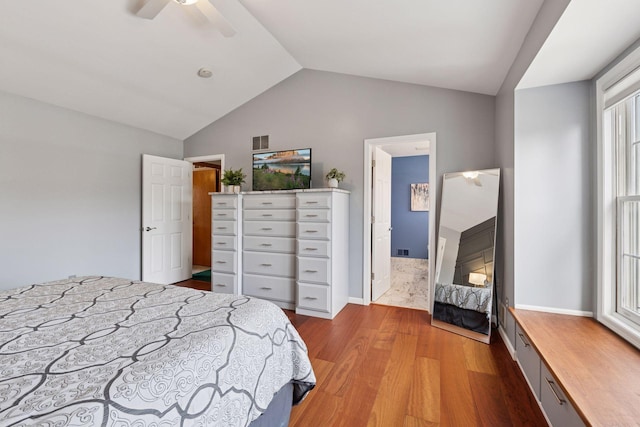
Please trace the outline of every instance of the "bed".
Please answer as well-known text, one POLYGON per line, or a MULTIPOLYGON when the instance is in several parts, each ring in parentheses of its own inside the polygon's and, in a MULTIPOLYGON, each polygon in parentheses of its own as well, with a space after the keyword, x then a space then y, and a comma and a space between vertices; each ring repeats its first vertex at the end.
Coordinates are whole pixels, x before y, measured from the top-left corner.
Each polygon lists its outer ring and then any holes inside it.
POLYGON ((487 334, 490 329, 492 291, 492 287, 476 287, 452 284, 448 284, 436 283, 434 298, 433 318, 466 329, 483 334, 487 334))
POLYGON ((0 425, 23 425, 44 424, 60 426, 129 425, 170 426, 174 425, 233 426, 286 425, 291 405, 300 402, 315 385, 315 378, 304 343, 281 309, 268 302, 253 298, 223 295, 176 286, 154 284, 107 277, 82 277, 19 288, 0 292, 0 425))

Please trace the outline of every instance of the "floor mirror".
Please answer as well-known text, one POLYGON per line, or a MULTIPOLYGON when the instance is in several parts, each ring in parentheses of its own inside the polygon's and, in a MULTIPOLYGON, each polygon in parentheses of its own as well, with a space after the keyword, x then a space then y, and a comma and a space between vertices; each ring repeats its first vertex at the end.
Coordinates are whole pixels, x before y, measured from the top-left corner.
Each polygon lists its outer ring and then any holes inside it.
POLYGON ((433 294, 432 325, 486 343, 490 342, 494 284, 494 264, 500 173, 500 169, 488 169, 444 174, 436 259, 434 296, 433 294))

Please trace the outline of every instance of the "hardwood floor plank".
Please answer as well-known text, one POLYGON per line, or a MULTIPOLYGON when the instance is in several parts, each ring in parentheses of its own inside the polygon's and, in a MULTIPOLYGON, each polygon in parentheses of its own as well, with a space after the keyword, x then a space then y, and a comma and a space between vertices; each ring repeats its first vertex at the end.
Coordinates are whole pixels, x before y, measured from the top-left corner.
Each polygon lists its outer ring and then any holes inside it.
POLYGON ((360 328, 354 335, 354 337, 344 346, 344 350, 340 357, 336 360, 337 368, 333 371, 331 376, 324 389, 329 393, 336 396, 343 396, 345 392, 357 375, 357 368, 362 362, 362 360, 366 355, 375 332, 374 330, 360 328))
POLYGON ((438 360, 419 357, 415 361, 414 376, 409 399, 407 414, 413 417, 436 424, 440 422, 440 363, 438 360))
POLYGON ((509 426, 512 424, 510 415, 501 392, 499 392, 501 388, 500 379, 497 375, 469 371, 468 373, 473 397, 477 410, 481 424, 488 427, 501 426, 509 426))
POLYGON ((380 427, 402 425, 404 421, 411 385, 413 381, 413 374, 416 348, 417 344, 417 336, 402 334, 397 334, 394 343, 391 355, 384 373, 377 396, 370 415, 368 426, 382 426, 380 427), (389 396, 392 396, 393 401, 389 402, 389 396))
POLYGON ((438 423, 434 423, 417 418, 407 415, 405 418, 404 422, 403 427, 438 427, 439 425, 438 423))
POLYGON ((463 342, 463 348, 467 370, 480 373, 484 373, 492 375, 497 375, 498 370, 491 352, 491 347, 483 343, 468 339, 463 342))
POLYGON ((309 406, 315 405, 316 396, 319 395, 315 390, 321 390, 335 365, 334 363, 325 361, 320 359, 312 359, 311 361, 316 377, 316 388, 310 392, 305 399, 305 400, 298 405, 293 407, 290 418, 290 425, 294 425, 300 418, 305 417, 305 409, 309 406))

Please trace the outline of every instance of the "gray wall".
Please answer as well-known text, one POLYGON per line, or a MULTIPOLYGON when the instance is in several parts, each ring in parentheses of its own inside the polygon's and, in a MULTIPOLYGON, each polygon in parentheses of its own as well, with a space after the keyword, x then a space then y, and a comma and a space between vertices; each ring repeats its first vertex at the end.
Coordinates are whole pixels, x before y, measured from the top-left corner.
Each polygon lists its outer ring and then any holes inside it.
POLYGON ((411 183, 429 183, 429 155, 418 156, 396 157, 392 158, 391 188, 391 253, 392 257, 403 256, 398 254, 398 249, 407 249, 409 253, 408 258, 428 259, 429 230, 428 229, 430 211, 411 211, 411 183))
MULTIPOLYGON (((514 227, 515 220, 514 201, 514 179, 515 175, 514 148, 514 90, 568 4, 570 0, 545 0, 540 9, 525 40, 496 97, 496 122, 495 126, 496 138, 496 149, 495 156, 498 166, 502 168, 502 181, 500 197, 496 257, 496 281, 498 301, 504 303, 508 300, 509 305, 513 307, 514 299, 514 227)), ((515 343, 515 323, 511 316, 507 314, 506 319, 499 319, 505 327, 511 343, 515 343)))
POLYGON ((590 82, 584 81, 516 91, 515 100, 515 242, 515 304, 591 312, 593 304, 593 225, 592 204, 594 196, 591 178, 594 173, 590 132, 590 82))
POLYGON ((182 141, 176 140, 6 93, 0 93, 0 290, 33 283, 64 278, 70 275, 98 274, 140 279, 141 153, 177 158, 182 158, 182 141))
POLYGON ((437 183, 430 183, 441 188, 443 172, 494 167, 494 97, 444 89, 304 69, 187 139, 184 148, 186 157, 213 154, 226 154, 226 167, 251 169, 250 141, 252 136, 270 134, 270 148, 279 149, 311 147, 313 151, 313 187, 325 186, 323 176, 332 166, 342 170, 348 175, 341 187, 351 191, 350 210, 350 297, 362 298, 363 224, 364 139, 433 132, 437 132, 437 183))

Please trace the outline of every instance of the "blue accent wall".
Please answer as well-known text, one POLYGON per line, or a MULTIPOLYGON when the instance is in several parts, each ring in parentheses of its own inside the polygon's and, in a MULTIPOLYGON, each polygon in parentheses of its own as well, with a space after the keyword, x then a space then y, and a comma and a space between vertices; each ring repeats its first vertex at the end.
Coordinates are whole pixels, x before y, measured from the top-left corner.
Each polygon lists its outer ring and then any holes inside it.
POLYGON ((393 228, 391 234, 391 256, 398 256, 398 249, 409 249, 408 258, 428 259, 428 251, 429 233, 428 224, 430 211, 411 211, 410 196, 410 187, 412 183, 429 183, 429 155, 401 157, 392 158, 391 224, 393 228))

